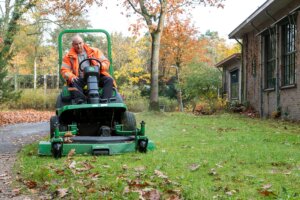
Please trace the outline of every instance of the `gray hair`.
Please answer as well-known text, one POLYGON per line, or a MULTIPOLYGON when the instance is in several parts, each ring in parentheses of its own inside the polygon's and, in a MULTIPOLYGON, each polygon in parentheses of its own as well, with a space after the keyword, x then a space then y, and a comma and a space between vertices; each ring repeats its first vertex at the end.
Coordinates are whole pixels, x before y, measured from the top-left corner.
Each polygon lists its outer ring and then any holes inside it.
POLYGON ((76 41, 81 40, 83 43, 83 41, 82 37, 78 34, 77 34, 73 36, 72 39, 72 43, 74 43, 76 41))

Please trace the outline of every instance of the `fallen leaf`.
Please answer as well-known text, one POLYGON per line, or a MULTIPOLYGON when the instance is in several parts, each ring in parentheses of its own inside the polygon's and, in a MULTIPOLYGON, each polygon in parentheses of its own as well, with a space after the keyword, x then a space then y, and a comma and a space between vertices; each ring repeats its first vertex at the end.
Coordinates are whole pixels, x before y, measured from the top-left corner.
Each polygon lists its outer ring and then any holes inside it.
POLYGON ((29 192, 30 190, 31 194, 37 194, 39 192, 35 189, 30 189, 29 192))
POLYGON ((260 191, 258 192, 263 196, 271 196, 275 195, 273 191, 271 190, 272 184, 267 184, 262 186, 260 191))
POLYGON ((88 170, 92 169, 95 167, 93 165, 86 161, 87 162, 83 162, 83 165, 87 171, 88 170))
POLYGON ((122 168, 124 171, 129 169, 128 168, 128 167, 125 163, 122 167, 122 168))
POLYGON ((13 189, 12 192, 14 196, 20 195, 21 191, 21 189, 19 188, 15 188, 17 189, 13 189))
MULTIPOLYGON (((64 137, 64 143, 73 143, 73 141, 71 137, 64 137)), ((70 157, 69 156, 69 158, 70 158, 70 157)))
POLYGON ((73 137, 73 134, 69 131, 63 136, 66 137, 73 137))
POLYGON ((154 200, 160 200, 160 194, 158 190, 154 189, 149 189, 151 190, 146 190, 145 192, 145 189, 142 193, 142 197, 145 199, 154 200))
POLYGON ((96 193, 96 189, 94 188, 89 188, 87 191, 87 193, 96 193))
POLYGON ((65 170, 57 169, 55 170, 56 174, 60 175, 64 175, 64 171, 65 170))
POLYGON ((167 200, 181 200, 181 197, 175 194, 171 194, 173 195, 170 195, 169 199, 168 197, 167 200))
POLYGON ((236 192, 236 190, 233 190, 225 192, 225 194, 229 196, 233 196, 236 192))
POLYGON ((0 114, 0 126, 8 124, 24 123, 37 122, 44 121, 48 121, 49 119, 53 114, 53 112, 47 111, 38 111, 32 109, 30 110, 9 111, 1 111, 0 114))
POLYGON ((213 167, 208 174, 212 176, 218 175, 217 174, 217 173, 215 169, 213 167))
POLYGON ((193 165, 192 163, 189 167, 190 170, 193 171, 197 171, 195 170, 199 169, 200 165, 195 163, 193 165))
POLYGON ((168 176, 167 176, 160 171, 158 170, 156 170, 154 171, 155 175, 156 175, 160 178, 166 178, 167 180, 168 176))
POLYGON ((123 194, 126 194, 130 192, 131 191, 129 187, 130 186, 126 186, 123 191, 123 194))
POLYGON ((25 181, 25 185, 30 189, 32 189, 36 187, 37 185, 38 184, 34 181, 28 180, 30 181, 25 181))
POLYGON ((150 185, 149 184, 149 183, 145 181, 145 182, 142 181, 138 179, 134 180, 132 180, 128 181, 128 185, 132 188, 144 188, 150 185))
POLYGON ((273 191, 263 190, 258 192, 263 196, 275 196, 274 192, 273 191))
POLYGON ((219 168, 223 168, 223 166, 222 165, 217 163, 216 166, 219 168))
POLYGON ((177 190, 167 190, 167 192, 170 196, 166 199, 169 200, 181 200, 181 192, 178 188, 177 190))
POLYGON ((65 197, 68 193, 68 189, 66 188, 60 188, 62 189, 58 189, 55 191, 55 195, 59 198, 61 198, 65 197))
POLYGON ((76 161, 72 161, 69 166, 70 169, 75 169, 76 165, 76 161))
POLYGON ((146 167, 144 166, 138 166, 140 167, 135 167, 134 169, 135 171, 140 172, 145 171, 146 167))
POLYGON ((267 190, 271 188, 272 186, 272 184, 265 184, 267 185, 263 185, 262 188, 263 190, 267 190))
POLYGON ((75 153, 76 150, 75 149, 71 149, 68 154, 67 157, 70 158, 75 155, 76 151, 75 153))
POLYGON ((101 175, 98 173, 90 173, 89 175, 88 173, 88 177, 93 178, 97 178, 101 175))

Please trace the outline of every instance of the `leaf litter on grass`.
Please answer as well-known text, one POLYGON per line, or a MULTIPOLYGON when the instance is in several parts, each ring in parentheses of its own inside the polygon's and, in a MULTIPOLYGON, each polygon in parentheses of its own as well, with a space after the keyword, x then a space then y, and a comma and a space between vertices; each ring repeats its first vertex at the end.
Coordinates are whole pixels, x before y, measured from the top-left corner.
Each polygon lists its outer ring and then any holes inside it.
MULTIPOLYGON (((97 157, 73 156, 67 161, 63 158, 63 166, 58 164, 55 168, 65 170, 63 174, 59 175, 52 169, 54 176, 48 180, 52 184, 51 192, 56 185, 74 192, 79 191, 85 193, 90 188, 82 186, 91 183, 85 181, 94 177, 95 186, 90 186, 91 192, 96 191, 86 197, 100 194, 110 198, 136 198, 140 196, 146 199, 153 194, 159 194, 161 199, 178 199, 182 198, 193 199, 200 197, 210 199, 219 194, 219 198, 230 198, 243 199, 252 195, 253 199, 263 198, 267 195, 272 198, 272 193, 280 195, 276 188, 281 184, 285 186, 291 195, 295 193, 295 188, 290 180, 299 183, 295 178, 297 173, 293 172, 300 167, 294 145, 284 146, 284 150, 280 141, 286 141, 291 145, 297 136, 290 134, 274 134, 272 127, 266 127, 264 122, 257 121, 253 123, 228 114, 217 118, 197 117, 192 119, 188 116, 181 120, 174 113, 171 122, 164 119, 158 122, 151 116, 149 123, 149 133, 153 133, 150 138, 155 141, 157 149, 147 154, 125 154, 121 156, 105 157, 97 157), (190 128, 184 127, 170 128, 178 121, 192 121, 201 126, 201 131, 190 134, 190 139, 183 135, 182 130, 184 128, 189 132, 190 128), (68 187, 68 183, 60 180, 63 179, 76 181, 80 179, 84 181, 74 185, 75 189, 68 187), (267 149, 273 150, 278 143, 278 157, 272 157, 267 149), (266 191, 261 187, 266 184, 266 176, 274 186, 266 191), (68 166, 73 162, 77 162, 74 168, 76 172, 76 179, 68 166), (90 169, 84 165, 85 158, 94 168, 90 169), (155 127, 164 124, 158 128, 163 131, 158 134, 155 127), (217 140, 221 131, 223 140, 217 140), (236 129, 226 128, 229 123, 231 127, 236 127, 236 129), (191 179, 196 180, 191 184, 187 184, 191 179), (177 150, 184 150, 185 156, 177 150), (289 155, 289 159, 285 159, 284 155, 289 155), (264 141, 265 138, 272 138, 268 141, 264 141), (202 184, 209 185, 209 187, 203 187, 202 184), (273 175, 269 178, 271 169, 273 175), (280 177, 280 183, 275 182, 280 177), (100 181, 103 185, 99 187, 100 181), (285 166, 280 163, 287 163, 285 166), (175 178, 179 183, 174 182, 175 178), (219 160, 227 160, 222 162, 219 160)), ((72 194, 71 198, 79 197, 72 194)), ((41 182, 37 181, 39 187, 41 182)), ((286 131, 290 130, 289 126, 286 131)))

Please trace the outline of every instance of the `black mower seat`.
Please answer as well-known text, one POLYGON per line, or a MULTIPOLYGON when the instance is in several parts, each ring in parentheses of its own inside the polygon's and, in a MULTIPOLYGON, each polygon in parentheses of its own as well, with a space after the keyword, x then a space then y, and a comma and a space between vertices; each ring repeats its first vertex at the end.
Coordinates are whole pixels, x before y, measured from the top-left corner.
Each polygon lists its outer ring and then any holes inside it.
POLYGON ((130 142, 134 140, 135 140, 135 136, 112 136, 108 137, 90 136, 76 136, 72 138, 73 143, 89 143, 87 144, 94 143, 100 144, 103 143, 115 143, 126 142, 130 142))

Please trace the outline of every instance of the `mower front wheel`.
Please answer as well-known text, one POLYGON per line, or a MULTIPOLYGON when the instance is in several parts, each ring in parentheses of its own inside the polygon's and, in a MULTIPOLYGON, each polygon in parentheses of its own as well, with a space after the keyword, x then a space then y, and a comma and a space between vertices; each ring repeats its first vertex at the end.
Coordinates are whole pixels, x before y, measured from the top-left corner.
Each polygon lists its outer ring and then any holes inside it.
POLYGON ((56 142, 54 143, 52 143, 52 153, 54 157, 55 158, 57 159, 62 157, 63 145, 62 143, 56 142))
POLYGON ((144 153, 148 152, 147 151, 148 141, 148 139, 140 139, 139 141, 138 139, 138 144, 137 148, 139 152, 144 153))

